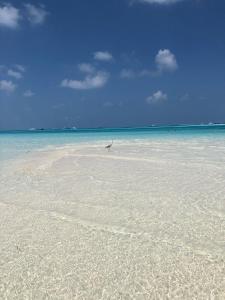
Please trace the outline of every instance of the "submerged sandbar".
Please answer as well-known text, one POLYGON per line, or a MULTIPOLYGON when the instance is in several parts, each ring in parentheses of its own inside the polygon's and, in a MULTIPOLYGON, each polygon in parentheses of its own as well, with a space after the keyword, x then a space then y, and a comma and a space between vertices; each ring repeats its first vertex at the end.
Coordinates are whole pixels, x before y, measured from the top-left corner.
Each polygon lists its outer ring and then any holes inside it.
POLYGON ((225 143, 220 139, 186 139, 115 141, 112 150, 108 153, 104 148, 105 142, 70 145, 30 152, 7 165, 1 174, 0 209, 0 298, 7 299, 225 299, 225 207, 224 184, 225 143))

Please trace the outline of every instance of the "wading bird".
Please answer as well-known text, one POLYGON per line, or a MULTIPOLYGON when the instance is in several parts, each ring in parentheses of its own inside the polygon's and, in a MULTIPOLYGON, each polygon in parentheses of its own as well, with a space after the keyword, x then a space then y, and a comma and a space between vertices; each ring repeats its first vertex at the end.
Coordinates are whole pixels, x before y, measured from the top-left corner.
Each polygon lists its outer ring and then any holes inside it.
POLYGON ((109 152, 113 144, 113 140, 112 139, 112 143, 104 147, 107 149, 108 149, 109 152))

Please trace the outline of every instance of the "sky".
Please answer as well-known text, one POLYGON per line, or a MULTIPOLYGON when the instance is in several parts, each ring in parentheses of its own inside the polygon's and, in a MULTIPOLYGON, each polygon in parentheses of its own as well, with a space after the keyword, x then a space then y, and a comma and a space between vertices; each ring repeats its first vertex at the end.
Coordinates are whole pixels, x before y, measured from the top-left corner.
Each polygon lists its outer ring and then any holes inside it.
POLYGON ((76 128, 103 127, 144 126, 155 124, 196 124, 214 122, 225 122, 225 0, 74 0, 58 1, 52 0, 32 1, 12 1, 0 3, 0 130, 14 129, 78 127, 76 128))

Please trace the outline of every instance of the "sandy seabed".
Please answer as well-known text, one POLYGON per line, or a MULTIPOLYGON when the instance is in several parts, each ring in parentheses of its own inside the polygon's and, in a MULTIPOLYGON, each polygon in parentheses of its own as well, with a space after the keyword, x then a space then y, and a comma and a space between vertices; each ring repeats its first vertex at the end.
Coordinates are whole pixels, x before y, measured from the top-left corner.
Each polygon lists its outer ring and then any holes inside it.
POLYGON ((104 149, 104 143, 70 145, 27 153, 22 158, 12 161, 1 169, 0 184, 0 299, 67 299, 225 299, 225 140, 196 139, 182 140, 151 140, 115 141, 112 151, 108 152, 104 149))

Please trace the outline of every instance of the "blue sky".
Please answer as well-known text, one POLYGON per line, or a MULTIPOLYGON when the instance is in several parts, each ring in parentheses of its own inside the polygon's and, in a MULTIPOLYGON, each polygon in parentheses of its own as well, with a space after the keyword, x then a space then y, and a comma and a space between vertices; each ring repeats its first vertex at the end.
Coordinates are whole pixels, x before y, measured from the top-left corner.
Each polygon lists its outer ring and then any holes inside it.
POLYGON ((39 3, 35 1, 20 1, 0 2, 0 129, 19 129, 47 127, 100 127, 123 126, 140 126, 154 124, 163 124, 225 122, 225 0, 71 0, 63 1, 47 0, 39 3))

